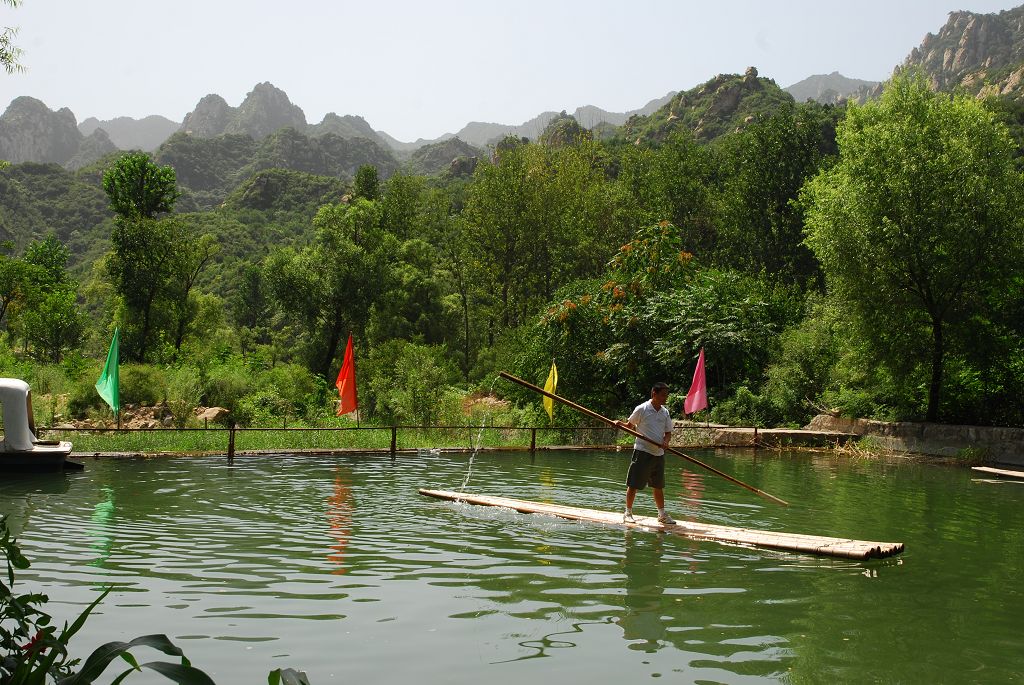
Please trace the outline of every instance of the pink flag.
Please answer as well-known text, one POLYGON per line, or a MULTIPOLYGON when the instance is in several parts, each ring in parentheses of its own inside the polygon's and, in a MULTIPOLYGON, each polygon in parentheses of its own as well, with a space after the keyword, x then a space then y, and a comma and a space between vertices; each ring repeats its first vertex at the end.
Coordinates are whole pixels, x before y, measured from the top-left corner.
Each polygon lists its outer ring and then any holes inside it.
POLYGON ((691 386, 687 394, 684 405, 684 412, 688 414, 692 414, 708 407, 707 398, 705 371, 705 360, 703 347, 701 348, 691 386))

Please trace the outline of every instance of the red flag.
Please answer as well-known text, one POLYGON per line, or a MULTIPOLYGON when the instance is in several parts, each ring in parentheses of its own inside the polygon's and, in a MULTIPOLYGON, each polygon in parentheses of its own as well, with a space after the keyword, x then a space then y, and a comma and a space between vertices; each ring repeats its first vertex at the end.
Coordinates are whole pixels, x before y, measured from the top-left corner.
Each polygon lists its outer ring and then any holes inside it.
POLYGON ((688 414, 692 414, 708 407, 707 399, 704 350, 701 347, 692 383, 685 400, 684 407, 684 412, 688 414))
POLYGON ((352 336, 349 335, 343 362, 336 383, 339 393, 340 401, 336 415, 340 416, 354 411, 358 408, 356 385, 355 367, 352 336))

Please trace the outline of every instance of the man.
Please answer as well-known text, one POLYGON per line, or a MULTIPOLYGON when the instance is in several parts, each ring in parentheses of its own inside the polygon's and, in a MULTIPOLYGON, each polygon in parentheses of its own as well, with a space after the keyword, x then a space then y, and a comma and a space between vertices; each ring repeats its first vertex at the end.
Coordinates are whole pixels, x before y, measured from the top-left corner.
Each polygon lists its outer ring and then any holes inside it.
POLYGON ((631 463, 627 475, 626 503, 623 522, 635 522, 632 512, 632 507, 637 491, 651 485, 658 512, 657 520, 664 524, 675 524, 674 520, 666 513, 664 499, 665 469, 664 447, 669 447, 673 426, 666 404, 669 394, 669 386, 663 382, 658 382, 651 388, 651 399, 637 406, 627 421, 615 421, 618 425, 632 429, 653 440, 655 444, 636 437, 631 463))

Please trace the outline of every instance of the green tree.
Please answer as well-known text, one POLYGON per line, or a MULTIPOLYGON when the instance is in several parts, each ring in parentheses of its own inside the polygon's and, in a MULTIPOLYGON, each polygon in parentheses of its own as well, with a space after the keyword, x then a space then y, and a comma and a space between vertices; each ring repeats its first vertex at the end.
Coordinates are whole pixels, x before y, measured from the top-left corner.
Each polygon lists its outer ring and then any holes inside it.
POLYGON ((126 318, 122 323, 125 355, 131 360, 142 363, 156 341, 156 331, 170 323, 167 310, 156 305, 168 299, 180 262, 179 253, 187 238, 182 222, 173 218, 161 220, 138 218, 134 220, 117 220, 111 236, 112 250, 107 261, 108 274, 115 291, 126 307, 126 318))
POLYGON ((141 152, 132 152, 121 156, 103 175, 103 188, 109 198, 111 209, 123 220, 152 219, 158 214, 170 212, 180 194, 177 188, 174 169, 169 166, 159 166, 152 162, 148 154, 141 152))
POLYGON ((764 274, 781 282, 805 286, 820 281, 819 266, 812 252, 803 242, 803 215, 796 202, 801 188, 807 180, 816 174, 824 159, 835 152, 835 129, 838 112, 834 107, 810 103, 800 105, 788 104, 722 140, 720 150, 727 176, 721 196, 720 218, 715 254, 709 256, 711 261, 724 267, 740 269, 754 276, 764 274))
POLYGON ((327 378, 344 336, 350 332, 360 335, 364 332, 372 307, 382 293, 390 289, 392 262, 398 251, 398 241, 368 219, 380 215, 375 202, 359 199, 352 205, 327 205, 321 208, 313 222, 316 232, 313 244, 301 250, 286 248, 271 254, 264 267, 264 275, 275 300, 283 311, 304 329, 309 339, 309 366, 316 373, 327 378))
POLYGON ((11 280, 14 286, 14 298, 7 301, 6 296, 12 291, 5 289, 6 294, 0 294, 0 305, 5 301, 10 305, 10 330, 24 341, 35 357, 58 363, 66 351, 80 348, 85 331, 86 317, 77 304, 77 283, 68 276, 67 266, 71 251, 51 234, 41 241, 34 241, 27 246, 25 256, 19 260, 4 259, 0 264, 0 282, 11 280))
POLYGON ((34 241, 26 248, 24 260, 28 264, 36 267, 37 281, 36 285, 42 288, 53 288, 64 284, 68 282, 67 266, 71 256, 70 250, 51 233, 41 241, 34 241))
POLYGON ((444 395, 459 376, 443 347, 422 345, 401 340, 393 340, 374 349, 367 361, 367 380, 369 400, 375 415, 392 421, 424 426, 436 424, 442 408, 444 395))
POLYGON ((4 322, 10 305, 24 292, 27 282, 27 266, 23 260, 2 252, 11 253, 15 247, 11 241, 3 241, 0 245, 0 323, 4 322))
POLYGON ((33 349, 37 357, 53 363, 60 362, 65 352, 80 347, 85 333, 87 321, 85 314, 79 309, 74 290, 67 288, 61 288, 44 293, 19 315, 18 325, 26 341, 33 349))
POLYGON ((171 276, 170 299, 176 320, 174 335, 174 347, 176 351, 180 350, 188 328, 200 309, 193 290, 201 273, 219 252, 219 244, 213 235, 206 234, 194 239, 185 238, 180 245, 177 254, 177 263, 171 276))
POLYGON ((357 170, 354 178, 353 187, 353 196, 371 201, 379 200, 380 194, 380 183, 378 171, 375 166, 368 164, 363 164, 357 170))
POLYGON ((426 191, 423 177, 397 173, 389 177, 380 200, 381 210, 381 228, 402 240, 420 237, 419 220, 423 213, 421 206, 426 191))
POLYGON ((637 204, 638 215, 636 225, 649 225, 667 219, 681 230, 684 248, 709 262, 717 245, 716 204, 720 171, 720 163, 716 148, 698 144, 689 136, 675 135, 659 148, 628 146, 622 152, 618 182, 637 204))
POLYGON ((413 239, 402 244, 395 255, 391 271, 390 286, 374 303, 367 330, 367 338, 371 345, 391 339, 414 340, 429 344, 440 344, 447 339, 449 330, 448 319, 443 309, 441 280, 438 271, 435 250, 423 240, 413 239))
POLYGON ((839 161, 809 182, 802 195, 807 206, 807 243, 820 261, 831 289, 848 304, 864 335, 873 341, 878 359, 907 388, 920 381, 927 388, 926 419, 933 422, 939 418, 949 331, 962 327, 972 314, 985 314, 986 302, 1020 272, 1022 219, 1018 204, 1024 188, 1013 162, 1014 147, 1006 131, 982 105, 970 97, 931 92, 923 76, 914 74, 893 78, 879 101, 850 108, 838 131, 839 161))
POLYGON ((554 150, 533 143, 503 146, 495 163, 481 163, 470 186, 463 215, 467 229, 465 239, 472 248, 474 264, 491 307, 492 325, 507 329, 527 322, 562 284, 598 274, 615 249, 629 234, 628 198, 606 178, 604 152, 598 143, 583 142, 576 146, 554 150))

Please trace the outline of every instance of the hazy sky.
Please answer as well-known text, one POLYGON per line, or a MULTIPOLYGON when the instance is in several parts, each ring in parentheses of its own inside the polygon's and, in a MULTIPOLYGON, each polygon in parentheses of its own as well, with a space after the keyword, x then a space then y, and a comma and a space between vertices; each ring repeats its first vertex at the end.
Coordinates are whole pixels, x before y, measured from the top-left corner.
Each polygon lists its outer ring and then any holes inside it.
POLYGON ((403 140, 436 137, 476 120, 517 125, 546 110, 569 110, 587 104, 618 112, 634 109, 670 91, 688 89, 720 73, 741 73, 751 65, 784 87, 813 74, 838 72, 853 78, 884 80, 928 32, 938 32, 952 9, 986 13, 1013 8, 1020 0, 911 0, 792 0, 773 2, 762 0, 622 0, 493 2, 488 0, 333 0, 26 0, 17 10, 0 3, 0 26, 17 26, 27 73, 8 76, 0 71, 0 108, 22 94, 40 99, 52 109, 68 106, 78 119, 159 114, 179 122, 207 93, 218 93, 236 107, 257 82, 267 81, 284 90, 314 124, 328 112, 361 115, 374 127, 403 140))

